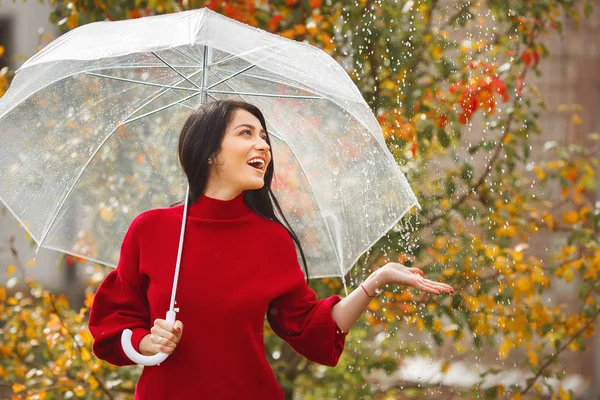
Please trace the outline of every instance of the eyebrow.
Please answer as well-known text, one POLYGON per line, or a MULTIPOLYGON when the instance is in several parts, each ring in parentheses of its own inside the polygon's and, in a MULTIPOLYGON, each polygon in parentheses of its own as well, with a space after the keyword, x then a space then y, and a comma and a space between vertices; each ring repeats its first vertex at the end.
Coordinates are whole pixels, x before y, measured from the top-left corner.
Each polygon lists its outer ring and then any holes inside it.
MULTIPOLYGON (((254 126, 250 124, 242 124, 238 126, 233 129, 237 129, 241 127, 246 127, 254 130, 256 129, 255 126, 254 126)), ((261 128, 261 133, 265 133, 266 135, 266 132, 262 129, 261 128)))

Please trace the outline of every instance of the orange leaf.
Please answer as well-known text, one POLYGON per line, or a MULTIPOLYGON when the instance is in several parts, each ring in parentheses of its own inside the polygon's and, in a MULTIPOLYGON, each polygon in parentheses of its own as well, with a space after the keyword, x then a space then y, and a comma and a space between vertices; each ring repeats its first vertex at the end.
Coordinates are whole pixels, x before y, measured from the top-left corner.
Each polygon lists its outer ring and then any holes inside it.
POLYGON ((92 305, 94 297, 94 294, 88 293, 86 296, 84 303, 85 307, 89 309, 92 305))
POLYGON ((23 391, 26 390, 26 387, 23 385, 19 383, 14 383, 12 386, 12 388, 13 392, 18 393, 23 391))

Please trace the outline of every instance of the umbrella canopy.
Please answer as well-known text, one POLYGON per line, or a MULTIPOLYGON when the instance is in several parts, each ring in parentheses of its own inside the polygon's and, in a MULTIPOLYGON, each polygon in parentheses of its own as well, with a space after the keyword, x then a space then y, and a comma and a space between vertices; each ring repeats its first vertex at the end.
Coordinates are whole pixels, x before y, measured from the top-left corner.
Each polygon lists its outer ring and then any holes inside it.
POLYGON ((38 245, 113 266, 117 263, 121 241, 133 217, 145 210, 169 205, 185 197, 186 179, 177 162, 177 137, 185 119, 199 104, 217 99, 236 99, 255 104, 264 113, 271 138, 275 167, 274 191, 289 222, 303 244, 311 277, 343 276, 366 250, 399 221, 418 202, 392 155, 388 150, 376 119, 357 88, 339 64, 321 50, 237 22, 206 9, 126 21, 90 23, 60 37, 22 65, 6 95, 0 99, 0 199, 27 230, 38 245))

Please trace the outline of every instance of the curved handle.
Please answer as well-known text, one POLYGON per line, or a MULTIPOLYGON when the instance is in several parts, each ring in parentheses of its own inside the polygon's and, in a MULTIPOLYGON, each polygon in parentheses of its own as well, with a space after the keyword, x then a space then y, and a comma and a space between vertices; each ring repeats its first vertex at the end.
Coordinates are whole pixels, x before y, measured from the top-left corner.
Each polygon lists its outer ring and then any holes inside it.
MULTIPOLYGON (((140 365, 147 366, 152 366, 157 365, 164 361, 170 354, 164 353, 158 353, 152 356, 145 356, 141 354, 136 351, 131 343, 132 331, 129 329, 125 329, 122 334, 121 338, 121 342, 123 350, 129 359, 134 362, 140 365)), ((166 321, 172 324, 175 322, 175 311, 169 310, 166 315, 166 321)))

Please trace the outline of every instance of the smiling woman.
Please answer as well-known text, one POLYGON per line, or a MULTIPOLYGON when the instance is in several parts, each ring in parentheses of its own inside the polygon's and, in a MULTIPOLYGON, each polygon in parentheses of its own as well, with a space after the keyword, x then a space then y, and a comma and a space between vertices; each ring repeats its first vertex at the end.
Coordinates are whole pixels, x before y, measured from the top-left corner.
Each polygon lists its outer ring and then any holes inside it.
POLYGON ((231 120, 223 137, 220 151, 209 158, 210 172, 205 194, 210 197, 225 200, 231 200, 244 191, 260 189, 264 186, 264 175, 271 161, 271 155, 269 143, 266 132, 258 118, 250 112, 241 108, 234 111, 231 120))
POLYGON ((147 357, 166 352, 171 355, 159 365, 145 367, 136 388, 135 398, 147 400, 172 398, 193 399, 283 399, 283 393, 267 361, 263 341, 264 318, 266 314, 273 331, 309 360, 334 367, 342 353, 347 332, 364 311, 380 286, 390 283, 405 283, 431 293, 451 292, 450 286, 424 279, 420 270, 391 263, 372 274, 362 285, 343 300, 338 295, 318 300, 314 291, 309 288, 298 261, 297 247, 307 272, 305 259, 301 244, 285 218, 271 189, 274 170, 270 141, 263 114, 248 102, 218 101, 202 106, 189 116, 180 134, 179 157, 190 186, 189 205, 184 215, 183 205, 146 211, 134 219, 124 239, 117 268, 109 273, 96 293, 90 314, 89 327, 94 339, 93 351, 100 358, 116 365, 132 364, 120 344, 120 333, 130 328, 133 348, 147 357), (178 320, 172 323, 160 318, 167 313, 172 271, 166 267, 177 253, 179 226, 185 214, 187 219, 181 265, 181 278, 177 285, 178 320), (275 209, 285 223, 277 218, 275 209))

